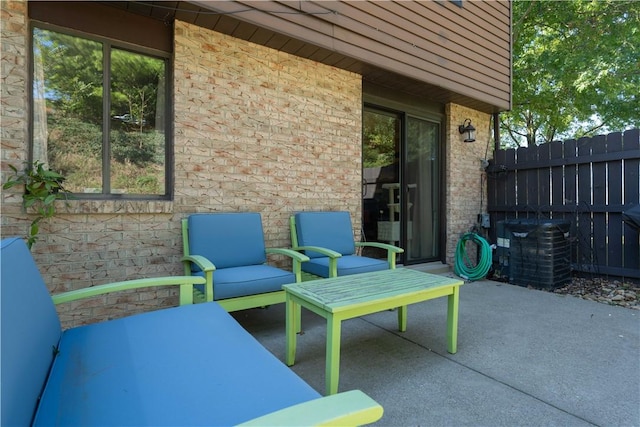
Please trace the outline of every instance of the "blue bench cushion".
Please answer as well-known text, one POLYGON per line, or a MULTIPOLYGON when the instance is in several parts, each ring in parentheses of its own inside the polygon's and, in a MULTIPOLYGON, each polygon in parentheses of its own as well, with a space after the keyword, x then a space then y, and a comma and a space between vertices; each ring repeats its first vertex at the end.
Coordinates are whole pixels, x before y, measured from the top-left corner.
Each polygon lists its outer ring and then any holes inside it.
POLYGON ((35 421, 35 425, 152 425, 156 426, 217 425, 233 425, 293 405, 319 397, 319 393, 314 390, 262 346, 216 303, 205 303, 151 312, 65 331, 60 342, 60 348, 35 421))
MULTIPOLYGON (((337 258, 337 272, 338 276, 385 270, 389 268, 387 260, 382 260, 352 255, 348 255, 337 258)), ((302 270, 318 276, 329 278, 329 257, 322 258, 314 258, 302 264, 302 270)))
POLYGON ((203 256, 213 263, 217 269, 250 265, 258 265, 266 262, 266 251, 260 213, 246 212, 248 213, 227 213, 195 214, 188 216, 188 233, 190 254, 203 256))
MULTIPOLYGON (((295 214, 296 233, 299 246, 317 246, 333 250, 343 255, 351 255, 355 254, 355 245, 351 220, 349 212, 302 212, 295 214)), ((309 251, 305 251, 305 255, 309 256, 309 258, 318 258, 326 256, 317 252, 309 251)), ((306 262, 302 264, 304 269, 306 262)))
MULTIPOLYGON (((249 266, 220 269, 214 270, 214 299, 218 300, 242 296, 259 294, 283 290, 281 285, 295 283, 295 275, 291 272, 267 265, 253 265, 249 266)), ((194 274, 204 276, 201 272, 194 274)))
POLYGON ((19 238, 2 239, 1 246, 0 268, 1 302, 1 341, 0 346, 2 350, 1 365, 2 384, 0 392, 2 396, 1 421, 2 426, 30 424, 36 407, 38 397, 46 380, 62 331, 55 307, 33 259, 24 242, 19 238))

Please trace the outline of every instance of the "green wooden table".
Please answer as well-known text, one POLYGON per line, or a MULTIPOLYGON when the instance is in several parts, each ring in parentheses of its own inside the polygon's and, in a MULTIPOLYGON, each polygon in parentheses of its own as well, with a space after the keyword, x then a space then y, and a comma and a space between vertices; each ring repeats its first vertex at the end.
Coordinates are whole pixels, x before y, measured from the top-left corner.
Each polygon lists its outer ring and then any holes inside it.
POLYGON ((405 268, 310 281, 283 286, 286 296, 286 364, 291 367, 295 362, 296 346, 299 316, 301 306, 327 319, 326 370, 326 394, 334 394, 338 392, 341 322, 344 320, 390 309, 398 308, 398 326, 400 331, 406 331, 407 305, 445 296, 448 297, 447 332, 447 349, 449 353, 457 353, 457 339, 459 287, 464 283, 460 280, 421 272, 405 268))

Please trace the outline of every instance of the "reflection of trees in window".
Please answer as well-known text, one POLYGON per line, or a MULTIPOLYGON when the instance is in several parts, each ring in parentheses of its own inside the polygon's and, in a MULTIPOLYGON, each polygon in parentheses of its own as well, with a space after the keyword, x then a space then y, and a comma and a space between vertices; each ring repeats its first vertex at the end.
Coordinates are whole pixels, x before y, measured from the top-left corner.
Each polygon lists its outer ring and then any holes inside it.
POLYGON ((408 121, 407 129, 408 135, 407 139, 412 143, 408 144, 407 157, 409 162, 420 160, 434 160, 437 156, 437 142, 438 140, 437 135, 438 127, 432 123, 416 119, 408 121))
POLYGON ((111 59, 111 92, 112 102, 111 109, 113 113, 111 117, 121 121, 124 126, 141 131, 146 127, 155 127, 157 110, 164 111, 163 99, 158 97, 159 82, 164 83, 164 63, 157 59, 113 48, 111 59))
POLYGON ((167 193, 165 183, 165 84, 166 60, 115 48, 110 45, 44 29, 34 28, 33 46, 34 58, 33 95, 33 158, 48 162, 51 168, 67 176, 66 188, 77 193, 163 195, 167 193), (102 87, 106 77, 110 84, 106 87, 102 87))
POLYGON ((42 68, 44 84, 44 95, 47 101, 47 107, 55 110, 51 112, 60 116, 75 117, 79 120, 96 124, 100 124, 102 115, 102 49, 100 44, 95 42, 35 28, 34 33, 34 51, 36 59, 36 64, 42 68))
POLYGON ((363 116, 363 166, 366 168, 391 165, 396 161, 397 139, 399 133, 397 127, 399 122, 395 116, 386 115, 367 111, 363 116))

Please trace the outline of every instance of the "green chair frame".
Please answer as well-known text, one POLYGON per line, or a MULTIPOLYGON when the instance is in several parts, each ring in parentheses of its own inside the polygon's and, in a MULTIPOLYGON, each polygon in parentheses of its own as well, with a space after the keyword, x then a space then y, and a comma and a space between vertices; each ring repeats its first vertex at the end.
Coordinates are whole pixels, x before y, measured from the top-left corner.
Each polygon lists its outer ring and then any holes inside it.
POLYGON ((205 279, 201 277, 187 276, 169 276, 163 277, 136 279, 93 286, 57 294, 52 295, 53 304, 60 304, 110 293, 143 288, 147 288, 165 286, 179 286, 179 306, 188 305, 193 304, 194 285, 200 285, 205 284, 205 279))

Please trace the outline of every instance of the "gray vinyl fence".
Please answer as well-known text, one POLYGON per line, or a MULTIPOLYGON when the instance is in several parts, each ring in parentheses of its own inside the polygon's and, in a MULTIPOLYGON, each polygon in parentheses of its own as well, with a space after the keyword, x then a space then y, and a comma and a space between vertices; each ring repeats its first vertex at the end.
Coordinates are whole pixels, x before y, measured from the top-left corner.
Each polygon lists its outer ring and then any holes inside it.
POLYGON ((490 218, 489 238, 493 242, 497 242, 496 232, 498 221, 518 219, 549 219, 570 221, 571 265, 573 271, 601 275, 640 279, 640 232, 629 223, 623 220, 622 213, 640 203, 640 129, 633 130, 575 140, 559 141, 528 148, 497 150, 487 169, 488 207, 490 218))

